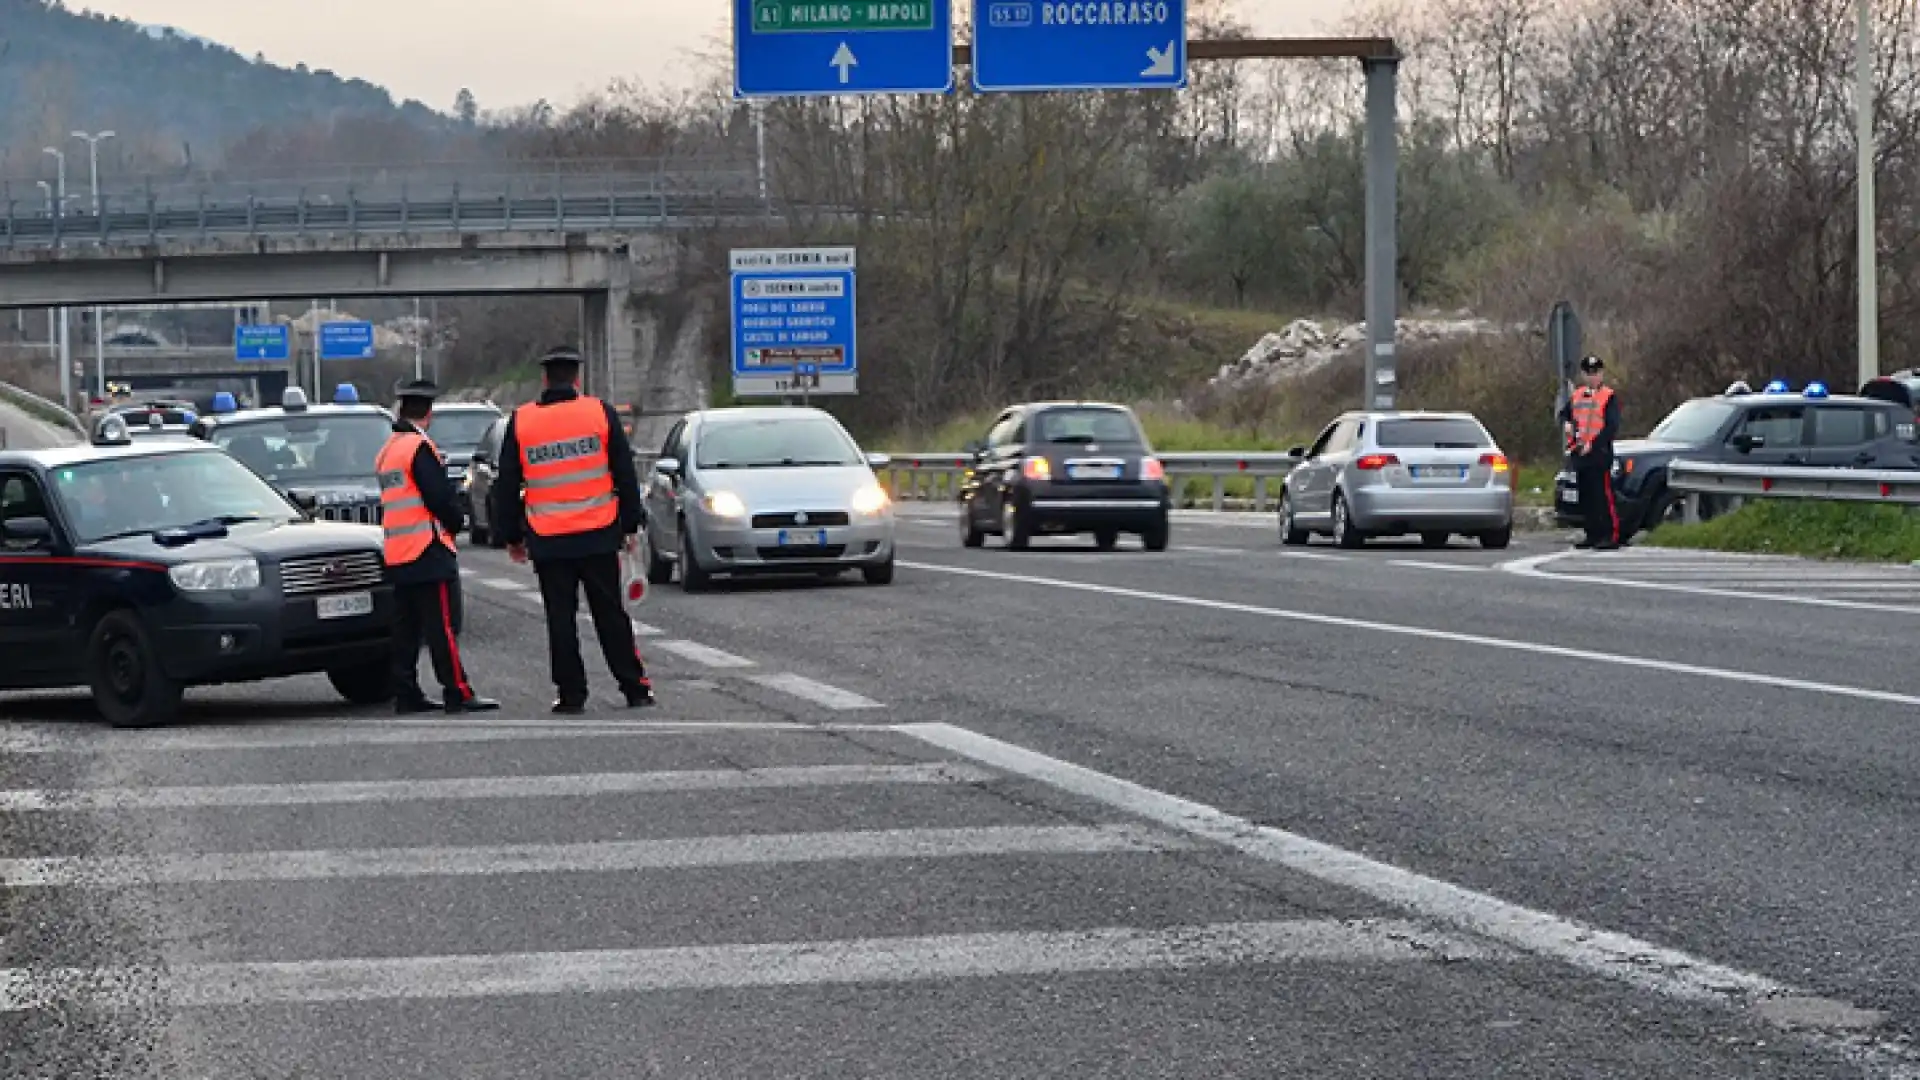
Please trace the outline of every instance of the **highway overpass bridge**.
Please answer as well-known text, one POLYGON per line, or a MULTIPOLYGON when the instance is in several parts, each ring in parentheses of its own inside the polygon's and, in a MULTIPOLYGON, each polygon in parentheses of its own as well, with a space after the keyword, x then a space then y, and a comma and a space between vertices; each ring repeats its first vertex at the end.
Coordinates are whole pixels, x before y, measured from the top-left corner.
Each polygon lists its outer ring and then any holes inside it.
MULTIPOLYGON (((543 170, 503 174, 405 173, 245 185, 196 184, 103 191, 100 209, 54 214, 44 202, 10 197, 0 211, 0 309, 235 300, 548 294, 581 297, 589 388, 622 404, 640 401, 651 414, 704 406, 708 383, 702 343, 716 311, 691 262, 691 234, 699 228, 764 226, 773 216, 751 169, 708 168, 687 171, 657 169, 561 174, 543 170)), ((643 445, 665 433, 637 431, 643 445)))

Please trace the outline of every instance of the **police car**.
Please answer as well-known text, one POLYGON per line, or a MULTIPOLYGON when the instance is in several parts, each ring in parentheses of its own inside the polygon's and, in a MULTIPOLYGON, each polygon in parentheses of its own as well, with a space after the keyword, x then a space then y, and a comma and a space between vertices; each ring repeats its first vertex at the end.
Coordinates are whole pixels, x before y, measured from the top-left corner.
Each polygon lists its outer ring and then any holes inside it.
POLYGON ((102 717, 119 727, 167 724, 176 714, 184 688, 325 672, 340 695, 357 704, 390 700, 390 648, 395 612, 391 588, 384 580, 381 532, 372 527, 312 521, 248 469, 204 441, 192 440, 135 441, 123 416, 102 418, 89 445, 0 452, 0 656, 0 690, 89 686, 102 717))
POLYGON ((198 417, 189 430, 194 437, 212 442, 319 519, 377 525, 382 514, 374 461, 391 433, 394 415, 382 407, 360 402, 352 384, 340 384, 331 404, 311 405, 299 387, 288 387, 278 407, 238 410, 231 393, 216 394, 208 415, 198 417))
MULTIPOLYGON (((1616 441, 1613 482, 1624 537, 1677 518, 1680 497, 1666 486, 1667 464, 1677 459, 1711 463, 1885 469, 1920 469, 1920 441, 1911 409, 1895 402, 1866 397, 1831 394, 1823 382, 1811 382, 1795 393, 1784 380, 1773 380, 1756 394, 1742 381, 1720 396, 1695 398, 1678 406, 1643 439, 1616 441)), ((1576 477, 1565 469, 1556 476, 1556 524, 1577 527, 1581 525, 1576 477)), ((1717 516, 1727 502, 1718 496, 1701 499, 1702 517, 1717 516)))

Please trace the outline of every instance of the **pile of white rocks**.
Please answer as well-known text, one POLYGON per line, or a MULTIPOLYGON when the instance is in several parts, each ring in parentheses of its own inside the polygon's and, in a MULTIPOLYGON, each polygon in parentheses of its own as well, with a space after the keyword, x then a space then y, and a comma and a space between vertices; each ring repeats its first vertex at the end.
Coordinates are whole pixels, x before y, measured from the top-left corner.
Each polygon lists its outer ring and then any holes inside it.
MULTIPOLYGON (((1356 322, 1329 329, 1329 324, 1298 318, 1280 331, 1267 334, 1236 362, 1222 366, 1209 383, 1209 387, 1231 389, 1261 385, 1271 386, 1310 374, 1338 360, 1343 354, 1362 347, 1366 340, 1366 323, 1356 322)), ((1500 327, 1489 321, 1463 315, 1447 319, 1398 319, 1396 338, 1403 351, 1409 345, 1447 341, 1467 337, 1500 332, 1500 327)))

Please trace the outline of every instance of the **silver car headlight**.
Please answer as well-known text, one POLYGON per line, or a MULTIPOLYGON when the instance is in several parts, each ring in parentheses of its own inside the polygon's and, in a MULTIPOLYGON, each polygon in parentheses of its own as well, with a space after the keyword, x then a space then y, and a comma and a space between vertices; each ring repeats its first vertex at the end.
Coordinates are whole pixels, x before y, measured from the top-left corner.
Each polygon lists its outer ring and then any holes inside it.
POLYGON ((704 497, 702 504, 709 513, 722 518, 740 518, 746 516, 747 509, 742 498, 729 491, 717 491, 704 497))
POLYGON ((261 584, 261 574, 258 562, 250 557, 185 563, 168 568, 169 579, 177 589, 189 592, 241 591, 256 588, 261 584))
POLYGON ((868 517, 881 515, 891 506, 891 500, 885 490, 877 484, 869 484, 857 490, 851 497, 851 509, 858 515, 868 517))

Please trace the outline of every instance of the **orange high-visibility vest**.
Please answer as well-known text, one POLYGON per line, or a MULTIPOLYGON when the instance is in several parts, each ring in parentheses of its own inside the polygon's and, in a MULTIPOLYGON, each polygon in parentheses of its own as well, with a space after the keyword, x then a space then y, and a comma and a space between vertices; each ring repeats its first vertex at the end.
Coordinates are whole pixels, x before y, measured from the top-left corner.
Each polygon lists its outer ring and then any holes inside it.
POLYGON ((572 400, 546 405, 528 403, 517 408, 513 421, 524 473, 526 522, 530 531, 542 537, 580 534, 606 528, 617 522, 618 510, 608 453, 609 428, 605 407, 598 399, 582 395, 572 400))
POLYGON ((444 531, 427 507, 412 472, 413 461, 421 444, 432 447, 437 456, 437 447, 421 433, 393 433, 376 458, 376 472, 381 491, 385 562, 390 566, 412 563, 425 554, 436 539, 451 552, 457 551, 454 539, 444 531))
POLYGON ((1569 404, 1575 429, 1573 436, 1576 449, 1589 445, 1600 436, 1604 428, 1606 409, 1614 393, 1611 387, 1603 386, 1597 389, 1582 387, 1577 390, 1569 404))

